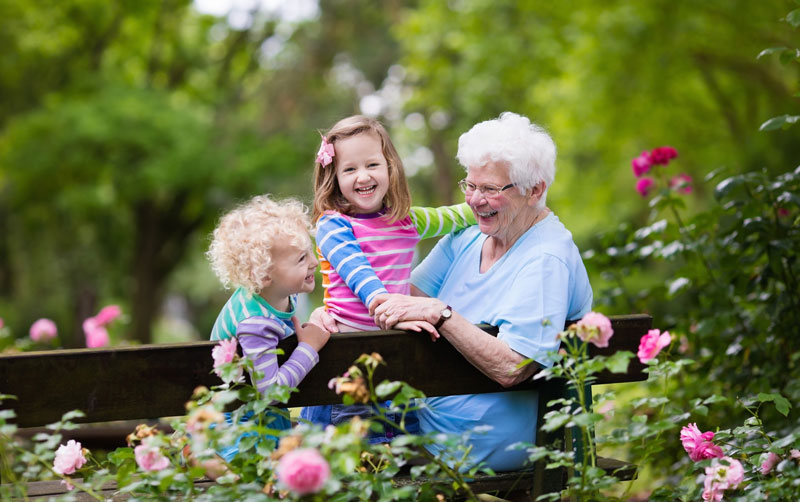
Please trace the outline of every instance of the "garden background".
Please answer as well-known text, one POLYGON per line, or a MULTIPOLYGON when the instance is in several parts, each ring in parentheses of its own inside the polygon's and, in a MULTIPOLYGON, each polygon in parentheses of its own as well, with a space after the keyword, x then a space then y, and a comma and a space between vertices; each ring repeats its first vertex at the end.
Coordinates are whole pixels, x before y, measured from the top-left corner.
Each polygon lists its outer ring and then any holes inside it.
MULTIPOLYGON (((127 320, 112 327, 112 344, 204 339, 228 294, 220 288, 204 257, 209 234, 221 213, 237 202, 263 192, 311 200, 311 174, 320 132, 345 115, 364 112, 386 122, 403 158, 416 204, 437 205, 461 200, 456 182, 464 175, 454 159, 458 136, 472 125, 511 109, 548 128, 559 149, 556 178, 547 203, 574 234, 595 288, 596 309, 606 314, 646 312, 677 341, 673 350, 695 361, 681 368, 668 393, 672 404, 706 429, 731 427, 749 416, 740 405, 760 393, 778 393, 797 404, 800 306, 797 278, 799 126, 798 35, 795 2, 655 0, 650 2, 546 2, 505 0, 223 2, 66 0, 50 3, 1 0, 0 5, 0 263, 0 316, 5 326, 0 349, 29 348, 28 327, 41 316, 55 320, 59 346, 83 347, 82 322, 108 304, 120 304, 127 320), (645 198, 636 191, 631 159, 662 144, 676 148, 679 156, 657 172, 662 179, 645 198), (691 193, 667 189, 667 179, 682 173, 692 176, 691 193)), ((787 416, 765 408, 763 417, 769 429, 793 435, 798 412, 793 407, 787 416)), ((665 466, 686 460, 676 454, 659 460, 665 466)), ((310 305, 319 303, 319 287, 310 305)))

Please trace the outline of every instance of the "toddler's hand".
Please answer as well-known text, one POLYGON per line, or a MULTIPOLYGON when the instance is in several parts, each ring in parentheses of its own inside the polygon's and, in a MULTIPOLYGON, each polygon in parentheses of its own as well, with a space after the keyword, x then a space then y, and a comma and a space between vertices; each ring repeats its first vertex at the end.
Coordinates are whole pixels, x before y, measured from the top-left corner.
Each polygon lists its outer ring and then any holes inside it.
POLYGON ((401 321, 394 325, 393 329, 412 331, 420 333, 424 330, 429 333, 433 342, 435 342, 440 336, 434 326, 426 321, 401 321))
POLYGON ((315 351, 319 352, 324 345, 326 344, 330 337, 330 333, 313 323, 308 323, 300 324, 300 323, 296 316, 292 316, 292 320, 298 340, 311 346, 315 351))
POLYGON ((334 318, 329 315, 325 310, 324 307, 318 307, 310 314, 309 322, 316 325, 322 329, 334 334, 339 331, 337 324, 334 318))

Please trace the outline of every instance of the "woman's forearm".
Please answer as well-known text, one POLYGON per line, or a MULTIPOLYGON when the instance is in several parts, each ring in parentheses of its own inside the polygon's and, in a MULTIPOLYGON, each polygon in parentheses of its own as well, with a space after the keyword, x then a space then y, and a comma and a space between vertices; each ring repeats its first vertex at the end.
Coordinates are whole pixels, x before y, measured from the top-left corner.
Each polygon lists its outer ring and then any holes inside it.
POLYGON ((518 369, 518 365, 527 358, 512 350, 504 341, 485 332, 477 327, 468 320, 454 311, 453 316, 444 323, 439 329, 439 333, 447 339, 469 362, 488 377, 506 387, 515 385, 531 377, 539 368, 538 364, 532 363, 518 369))

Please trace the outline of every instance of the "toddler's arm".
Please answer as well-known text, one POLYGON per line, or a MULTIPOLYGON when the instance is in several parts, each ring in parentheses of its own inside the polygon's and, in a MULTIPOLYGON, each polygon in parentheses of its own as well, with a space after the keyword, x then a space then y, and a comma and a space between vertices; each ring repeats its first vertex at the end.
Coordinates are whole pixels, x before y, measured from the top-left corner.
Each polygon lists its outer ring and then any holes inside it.
POLYGON ((477 223, 471 208, 465 203, 456 205, 448 206, 444 206, 436 208, 424 207, 412 207, 409 212, 410 217, 415 224, 421 239, 442 236, 462 229, 477 223))
POLYGON ((254 316, 241 321, 237 328, 237 337, 242 348, 244 356, 252 360, 256 370, 263 372, 263 377, 254 383, 262 396, 270 385, 276 384, 296 387, 300 382, 319 360, 317 349, 305 342, 299 341, 298 345, 283 365, 279 366, 276 354, 269 352, 277 347, 283 333, 283 329, 277 320, 259 316, 254 316))

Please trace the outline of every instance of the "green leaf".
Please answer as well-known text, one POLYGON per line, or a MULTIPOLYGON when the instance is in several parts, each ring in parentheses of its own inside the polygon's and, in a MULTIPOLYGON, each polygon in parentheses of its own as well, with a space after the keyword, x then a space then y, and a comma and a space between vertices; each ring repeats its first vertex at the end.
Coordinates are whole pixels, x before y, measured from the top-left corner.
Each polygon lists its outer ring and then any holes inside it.
POLYGON ((613 373, 625 373, 627 370, 629 361, 634 355, 628 351, 620 351, 622 352, 617 352, 607 358, 605 362, 606 368, 613 373))
POLYGON ((762 402, 767 402, 771 401, 775 403, 776 408, 779 412, 785 416, 787 416, 791 406, 790 402, 779 393, 759 393, 757 396, 757 401, 762 402))
POLYGON ((376 394, 379 398, 383 398, 387 397, 396 392, 401 386, 403 382, 395 381, 383 381, 377 386, 375 390, 376 394))
POLYGON ((786 129, 786 128, 800 120, 800 116, 781 115, 781 116, 771 118, 762 124, 759 128, 760 131, 764 131, 775 130, 782 128, 786 129))
POLYGON ((785 20, 795 28, 800 26, 800 8, 792 11, 786 16, 785 20))
POLYGON ((781 47, 774 47, 768 48, 763 50, 758 54, 757 59, 759 59, 766 56, 777 53, 780 54, 784 52, 785 51, 789 50, 788 48, 784 46, 779 46, 781 47))

